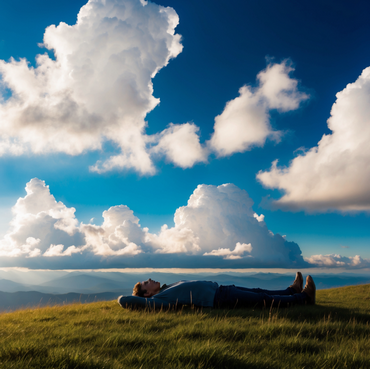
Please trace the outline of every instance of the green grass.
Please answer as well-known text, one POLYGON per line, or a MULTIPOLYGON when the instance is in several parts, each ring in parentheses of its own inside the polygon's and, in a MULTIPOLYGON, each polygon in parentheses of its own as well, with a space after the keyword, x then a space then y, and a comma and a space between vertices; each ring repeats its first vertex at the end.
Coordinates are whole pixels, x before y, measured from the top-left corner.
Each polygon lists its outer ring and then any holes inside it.
POLYGON ((226 310, 185 308, 179 311, 143 311, 122 309, 115 301, 24 310, 0 315, 0 368, 183 368, 370 368, 370 285, 317 291, 317 305, 296 307, 284 309, 244 309, 226 310))

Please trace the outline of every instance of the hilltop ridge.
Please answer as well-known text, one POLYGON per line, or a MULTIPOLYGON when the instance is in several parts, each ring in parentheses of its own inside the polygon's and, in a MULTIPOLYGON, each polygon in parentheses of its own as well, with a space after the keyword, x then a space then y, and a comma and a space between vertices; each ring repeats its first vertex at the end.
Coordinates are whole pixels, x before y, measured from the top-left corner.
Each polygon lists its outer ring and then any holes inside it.
POLYGON ((109 368, 113 369, 130 368, 315 368, 368 368, 370 363, 370 343, 368 339, 370 332, 370 285, 361 285, 317 291, 317 304, 283 309, 237 309, 229 310, 185 308, 177 311, 166 311, 130 310, 121 308, 116 301, 112 301, 28 309, 0 315, 0 366, 6 368, 109 368))

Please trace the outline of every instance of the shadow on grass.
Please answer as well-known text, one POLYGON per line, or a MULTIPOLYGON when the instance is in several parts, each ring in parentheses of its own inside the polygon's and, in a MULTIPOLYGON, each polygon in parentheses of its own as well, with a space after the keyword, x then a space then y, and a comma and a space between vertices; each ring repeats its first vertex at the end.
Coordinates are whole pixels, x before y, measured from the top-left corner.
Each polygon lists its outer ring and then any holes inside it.
POLYGON ((313 323, 319 321, 331 321, 347 323, 349 322, 366 323, 370 321, 370 313, 360 311, 355 306, 352 308, 322 305, 318 304, 314 305, 299 305, 288 307, 277 307, 272 308, 255 306, 237 307, 229 309, 203 308, 199 308, 192 306, 184 306, 165 310, 161 309, 129 309, 131 310, 140 311, 151 314, 160 313, 189 314, 205 314, 210 317, 226 318, 227 317, 238 317, 243 319, 250 318, 262 319, 267 322, 282 318, 292 322, 300 323, 304 321, 309 323, 313 323))
POLYGON ((362 312, 356 311, 356 309, 328 306, 316 304, 316 305, 295 306, 289 307, 267 309, 269 308, 250 307, 227 309, 215 309, 203 310, 203 313, 208 313, 213 315, 222 316, 246 318, 260 318, 268 320, 273 320, 277 318, 284 318, 292 322, 300 322, 304 321, 309 322, 316 322, 320 320, 327 320, 346 323, 353 321, 360 323, 365 323, 370 321, 370 314, 362 312))

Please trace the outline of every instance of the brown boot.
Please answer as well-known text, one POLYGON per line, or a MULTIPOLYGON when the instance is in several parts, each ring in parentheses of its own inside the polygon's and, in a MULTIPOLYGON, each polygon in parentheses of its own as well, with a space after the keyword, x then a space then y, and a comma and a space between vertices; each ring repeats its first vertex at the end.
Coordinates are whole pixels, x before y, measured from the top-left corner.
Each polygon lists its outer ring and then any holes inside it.
POLYGON ((301 293, 303 288, 303 278, 301 272, 297 272, 296 275, 296 277, 292 285, 288 286, 292 288, 297 292, 295 293, 301 293))
POLYGON ((306 279, 306 283, 305 287, 302 292, 306 293, 309 299, 308 304, 315 304, 316 291, 316 287, 314 282, 311 276, 309 274, 306 279))

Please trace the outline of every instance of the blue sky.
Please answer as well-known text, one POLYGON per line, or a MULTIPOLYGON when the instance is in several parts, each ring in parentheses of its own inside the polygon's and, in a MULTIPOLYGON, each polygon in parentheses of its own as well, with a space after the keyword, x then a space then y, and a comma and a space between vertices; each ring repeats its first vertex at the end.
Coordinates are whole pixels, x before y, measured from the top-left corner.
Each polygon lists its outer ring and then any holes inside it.
POLYGON ((158 1, 144 5, 139 0, 93 1, 85 12, 85 26, 76 27, 77 14, 87 1, 18 1, 0 4, 0 69, 2 85, 0 147, 0 247, 3 266, 58 267, 168 267, 281 267, 308 266, 368 267, 370 237, 369 228, 369 156, 366 141, 369 135, 369 77, 365 72, 370 63, 370 26, 368 20, 370 5, 365 2, 329 1, 297 2, 255 1, 158 1), (49 60, 40 63, 50 71, 40 70, 32 82, 32 68, 37 68, 35 56, 48 52, 49 60), (179 19, 173 35, 165 31, 177 14, 179 19), (51 25, 58 27, 50 29, 48 41, 43 41, 45 29, 51 25), (204 184, 193 196, 193 205, 186 205, 197 186, 204 184), (324 134, 329 142, 316 149, 324 134), (180 209, 178 222, 173 221, 176 209, 180 209), (111 209, 103 224, 102 212, 111 209), (11 212, 18 199, 23 199, 15 211, 11 212), (26 199, 25 187, 28 182, 30 194, 26 199), (38 45, 49 42, 49 50, 38 45), (20 58, 25 58, 29 65, 19 63, 20 58), (94 233, 100 233, 99 240, 93 239, 94 233), (277 170, 271 167, 278 159, 277 170), (62 21, 72 27, 59 26, 62 21), (54 199, 62 204, 55 208, 54 199), (229 183, 235 186, 217 187, 229 183))

